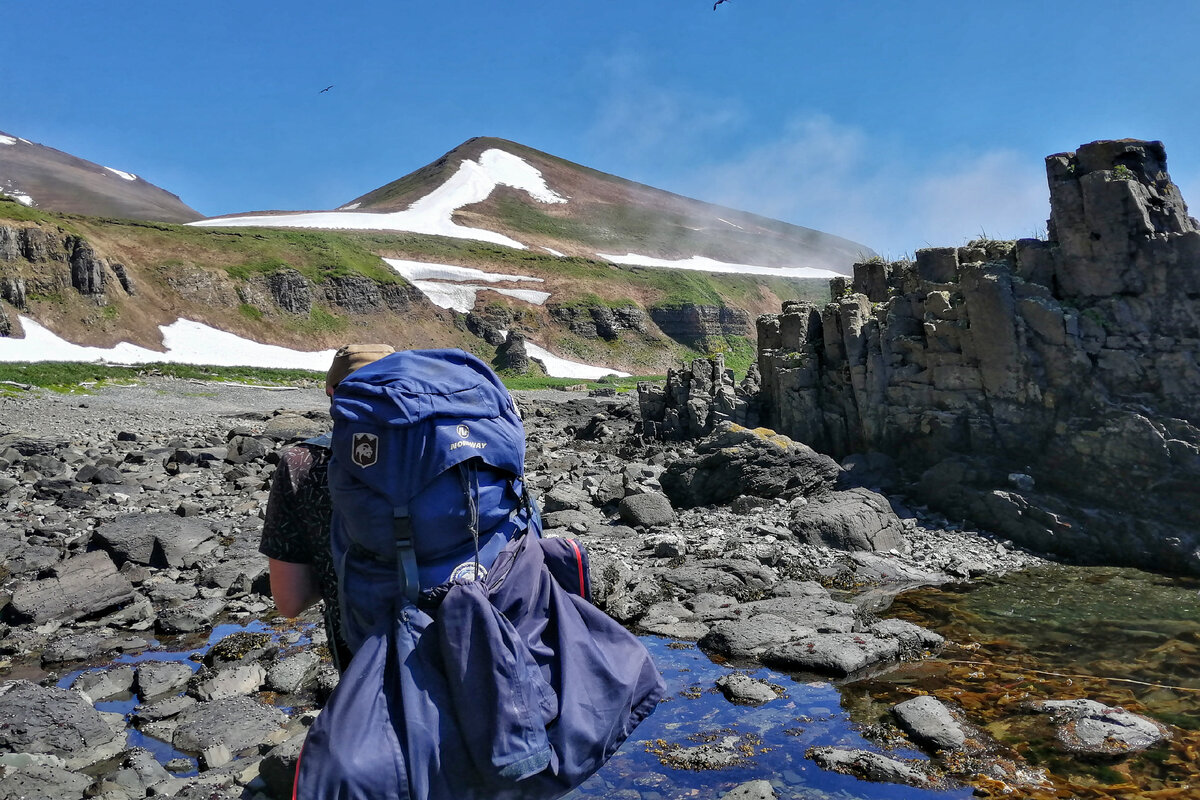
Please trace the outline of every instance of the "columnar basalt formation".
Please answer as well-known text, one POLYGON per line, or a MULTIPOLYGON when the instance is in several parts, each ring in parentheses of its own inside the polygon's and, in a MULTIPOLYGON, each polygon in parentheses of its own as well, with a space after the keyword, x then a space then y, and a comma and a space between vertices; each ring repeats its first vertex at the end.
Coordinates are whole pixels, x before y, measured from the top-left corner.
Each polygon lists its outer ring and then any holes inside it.
POLYGON ((650 382, 638 382, 638 396, 642 435, 653 439, 681 440, 701 437, 711 433, 720 422, 730 422, 752 428, 757 426, 759 415, 756 397, 758 390, 757 371, 753 366, 741 384, 735 384, 733 372, 725 367, 723 354, 718 353, 712 358, 696 358, 688 367, 668 370, 665 387, 661 388, 650 382))
POLYGON ((1047 240, 977 241, 962 247, 921 250, 913 261, 856 264, 853 283, 836 285, 829 306, 785 302, 782 314, 759 317, 758 330, 764 423, 837 458, 855 452, 883 452, 915 478, 926 501, 1032 546, 1078 558, 1200 574, 1200 229, 1168 175, 1161 142, 1099 141, 1047 159, 1051 206, 1047 240))

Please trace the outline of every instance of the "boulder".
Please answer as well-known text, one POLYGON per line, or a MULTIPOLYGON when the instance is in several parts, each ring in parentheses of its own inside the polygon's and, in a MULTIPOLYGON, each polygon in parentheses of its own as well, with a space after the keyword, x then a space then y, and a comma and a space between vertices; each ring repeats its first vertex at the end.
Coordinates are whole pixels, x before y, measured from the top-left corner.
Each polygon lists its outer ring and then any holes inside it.
POLYGON ((723 675, 716 680, 716 685, 729 702, 740 705, 757 706, 779 698, 779 693, 767 682, 742 673, 733 673, 728 675, 723 675))
POLYGON ((1108 756, 1120 756, 1144 750, 1170 738, 1170 730, 1164 725, 1152 719, 1126 711, 1119 707, 1111 707, 1090 699, 1040 701, 1030 705, 1028 710, 1049 715, 1055 730, 1055 736, 1062 749, 1075 754, 1090 754, 1108 756))
POLYGON ((696 457, 679 459, 671 463, 660 478, 662 488, 676 508, 727 504, 743 494, 765 498, 808 496, 831 488, 840 473, 840 467, 831 459, 816 452, 812 448, 766 429, 749 429, 725 424, 712 436, 696 444, 696 457))
POLYGON ((625 497, 619 503, 618 512, 622 521, 633 527, 644 527, 648 528, 671 524, 675 519, 675 513, 670 502, 665 496, 655 493, 645 493, 625 497))
POLYGON ((864 488, 857 488, 846 491, 834 492, 811 498, 807 504, 800 506, 793 512, 789 527, 803 543, 850 551, 886 551, 902 548, 904 543, 900 521, 885 497, 864 488))
POLYGON ((896 640, 880 639, 869 634, 853 633, 815 634, 811 637, 771 647, 762 654, 762 663, 781 670, 797 672, 809 672, 836 677, 843 677, 862 671, 879 663, 897 659, 901 653, 896 640))

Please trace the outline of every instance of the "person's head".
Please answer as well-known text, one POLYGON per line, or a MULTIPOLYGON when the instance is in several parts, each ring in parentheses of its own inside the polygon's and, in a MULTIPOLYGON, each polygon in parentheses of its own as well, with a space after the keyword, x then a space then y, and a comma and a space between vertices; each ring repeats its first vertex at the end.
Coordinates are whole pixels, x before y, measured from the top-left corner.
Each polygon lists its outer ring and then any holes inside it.
POLYGON ((352 344, 341 347, 336 353, 327 374, 326 381, 326 394, 332 396, 338 384, 349 375, 360 368, 394 352, 395 348, 385 344, 352 344))

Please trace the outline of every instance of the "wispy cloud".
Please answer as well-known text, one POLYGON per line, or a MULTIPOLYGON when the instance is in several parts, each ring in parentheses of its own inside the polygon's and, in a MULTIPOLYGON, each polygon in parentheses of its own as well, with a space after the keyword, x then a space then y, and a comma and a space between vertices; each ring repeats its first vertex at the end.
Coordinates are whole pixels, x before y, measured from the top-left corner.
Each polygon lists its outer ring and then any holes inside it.
POLYGON ((840 122, 826 115, 814 114, 794 119, 782 133, 722 162, 699 167, 687 177, 685 194, 844 236, 867 245, 885 255, 898 257, 922 247, 956 245, 985 234, 995 238, 1030 237, 1044 228, 1048 210, 1048 192, 1041 158, 1006 150, 959 149, 952 153, 931 153, 840 122))
POLYGON ((591 152, 620 156, 619 160, 629 163, 658 162, 665 155, 684 163, 710 147, 712 141, 741 126, 745 114, 737 100, 719 100, 705 95, 667 88, 652 74, 652 67, 646 56, 633 47, 620 46, 593 60, 585 68, 602 88, 597 95, 593 122, 586 134, 591 152))

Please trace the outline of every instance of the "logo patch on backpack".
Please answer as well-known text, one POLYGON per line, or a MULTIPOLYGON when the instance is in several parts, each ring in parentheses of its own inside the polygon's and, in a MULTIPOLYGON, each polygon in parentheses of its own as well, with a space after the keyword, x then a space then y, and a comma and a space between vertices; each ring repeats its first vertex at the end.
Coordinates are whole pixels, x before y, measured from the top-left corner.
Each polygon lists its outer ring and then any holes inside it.
POLYGON ((474 560, 463 563, 454 568, 447 580, 452 581, 459 580, 469 582, 486 577, 487 573, 487 569, 481 565, 477 565, 474 560))
POLYGON ((353 435, 351 456, 353 463, 363 468, 372 466, 377 463, 379 446, 377 435, 369 433, 358 433, 353 435))

